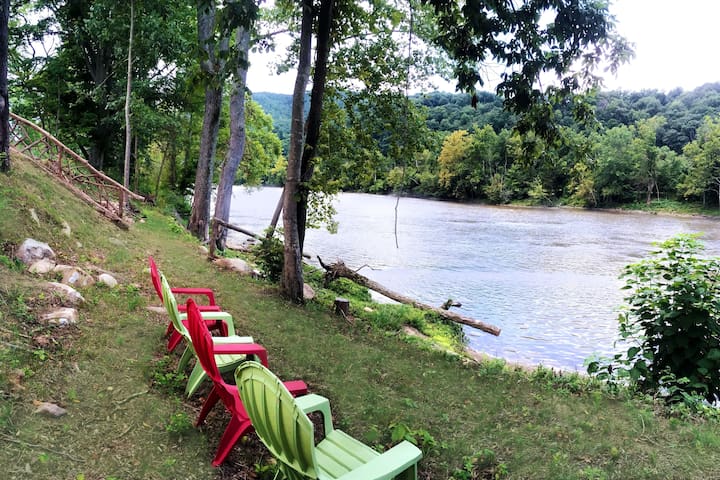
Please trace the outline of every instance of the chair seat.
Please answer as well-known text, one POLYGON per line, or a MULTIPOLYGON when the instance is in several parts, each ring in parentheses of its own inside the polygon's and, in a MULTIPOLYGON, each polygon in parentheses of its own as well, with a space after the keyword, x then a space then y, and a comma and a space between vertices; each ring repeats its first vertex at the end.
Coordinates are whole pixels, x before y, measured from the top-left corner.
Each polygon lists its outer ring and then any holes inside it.
POLYGON ((340 430, 335 429, 323 439, 320 443, 316 445, 316 452, 317 464, 319 472, 319 479, 337 479, 349 472, 354 470, 370 461, 381 454, 340 430))

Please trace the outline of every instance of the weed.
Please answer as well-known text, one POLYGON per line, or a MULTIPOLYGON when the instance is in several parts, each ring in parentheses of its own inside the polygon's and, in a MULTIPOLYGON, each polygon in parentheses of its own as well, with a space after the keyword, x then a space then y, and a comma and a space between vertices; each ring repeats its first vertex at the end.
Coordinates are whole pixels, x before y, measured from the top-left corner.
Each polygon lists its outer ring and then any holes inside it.
POLYGON ((509 473, 507 466, 503 463, 498 463, 495 452, 489 449, 484 449, 474 455, 463 458, 462 468, 456 469, 452 474, 450 480, 474 480, 478 479, 499 480, 507 477, 509 473))
POLYGON ((445 446, 438 443, 432 435, 426 429, 412 429, 403 423, 394 423, 390 425, 391 443, 397 443, 404 440, 414 444, 420 448, 426 456, 431 451, 437 448, 442 448, 445 446))
POLYGON ((284 249, 283 244, 279 237, 280 233, 276 230, 272 236, 263 235, 258 243, 253 247, 252 252, 254 258, 260 268, 270 281, 277 282, 282 274, 284 249))
POLYGON ((165 425, 165 429, 168 433, 180 436, 188 432, 189 431, 193 430, 193 425, 192 421, 188 415, 184 412, 177 412, 171 416, 169 422, 165 425))

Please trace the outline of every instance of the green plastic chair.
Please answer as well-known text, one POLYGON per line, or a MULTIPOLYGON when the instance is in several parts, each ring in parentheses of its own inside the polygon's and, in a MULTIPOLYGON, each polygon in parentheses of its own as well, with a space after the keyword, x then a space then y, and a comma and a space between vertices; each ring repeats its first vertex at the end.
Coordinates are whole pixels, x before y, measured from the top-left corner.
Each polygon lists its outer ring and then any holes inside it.
POLYGON ((421 451, 412 443, 405 441, 381 454, 341 431, 333 428, 329 401, 322 396, 310 394, 294 398, 276 376, 269 370, 256 362, 242 363, 235 371, 236 383, 243 403, 258 436, 279 462, 280 470, 287 480, 317 479, 368 480, 392 479, 417 480, 417 463, 422 457, 421 451), (306 414, 319 411, 323 417, 325 438, 315 445, 314 440, 314 427, 306 414))
MULTIPOLYGON (((179 312, 176 300, 164 275, 160 275, 163 297, 163 302, 174 328, 184 339, 187 346, 178 363, 178 372, 184 371, 191 358, 195 356, 190 336, 184 323, 188 314, 179 312)), ((221 373, 232 371, 242 362, 247 360, 247 355, 232 353, 219 353, 215 355, 215 360, 221 373)), ((199 362, 195 362, 194 367, 188 379, 185 391, 188 397, 192 396, 207 377, 205 372, 199 362)), ((226 337, 212 337, 215 345, 242 344, 249 344, 254 342, 252 337, 231 334, 226 337)), ((226 312, 200 312, 203 319, 223 320, 229 327, 233 324, 232 316, 226 312)))

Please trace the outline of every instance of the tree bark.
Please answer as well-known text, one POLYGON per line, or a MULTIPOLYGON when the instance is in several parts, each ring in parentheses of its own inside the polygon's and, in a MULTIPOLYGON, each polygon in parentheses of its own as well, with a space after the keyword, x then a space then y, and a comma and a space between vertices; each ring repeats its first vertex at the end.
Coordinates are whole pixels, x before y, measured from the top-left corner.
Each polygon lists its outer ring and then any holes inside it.
POLYGON ((313 0, 303 0, 301 4, 302 16, 298 70, 293 93, 290 142, 286 180, 283 200, 284 248, 284 260, 281 287, 283 294, 297 303, 303 303, 303 288, 302 255, 298 225, 298 200, 301 193, 300 188, 302 157, 304 138, 303 112, 305 91, 309 80, 311 65, 311 51, 313 15, 313 0))
POLYGON ((192 234, 202 241, 207 240, 210 219, 213 167, 219 129, 219 121, 222 103, 222 79, 218 78, 223 65, 223 52, 227 50, 229 43, 227 38, 220 39, 216 53, 213 38, 216 8, 214 0, 209 3, 198 1, 198 39, 202 54, 200 65, 206 81, 205 94, 205 109, 200 144, 200 148, 194 188, 193 200, 188 229, 192 234))
POLYGON ((130 168, 131 146, 131 135, 130 112, 132 85, 132 47, 134 28, 134 0, 130 0, 130 15, 129 36, 127 66, 126 89, 125 107, 124 111, 125 117, 125 141, 124 164, 124 168, 123 185, 126 189, 130 189, 130 168))
MULTIPOLYGON (((238 168, 244 154, 246 141, 245 90, 248 66, 247 61, 250 42, 250 34, 248 29, 239 26, 236 33, 236 42, 235 47, 242 59, 238 64, 230 102, 230 136, 227 157, 224 163, 216 196, 215 210, 214 217, 226 223, 229 221, 229 216, 232 199, 232 190, 238 168)), ((224 250, 227 237, 227 229, 220 223, 214 221, 211 243, 219 249, 224 250)))
POLYGON ((426 304, 392 291, 360 274, 350 269, 341 261, 328 265, 324 264, 318 256, 319 263, 326 271, 325 280, 328 282, 341 277, 346 278, 358 284, 366 287, 398 302, 412 306, 416 308, 435 313, 440 316, 451 321, 473 327, 496 336, 500 336, 501 328, 460 315, 456 313, 426 304))
POLYGON ((327 74, 327 66, 331 42, 330 36, 333 14, 334 0, 322 0, 319 11, 316 56, 314 68, 310 107, 307 122, 307 129, 301 167, 301 181, 300 188, 301 194, 299 198, 297 215, 300 249, 303 251, 307 218, 308 197, 310 193, 309 183, 314 172, 314 161, 317 151, 321 127, 322 111, 327 74))
POLYGON ((9 0, 1 0, 0 25, 0 172, 9 172, 11 167, 10 154, 9 106, 8 87, 8 34, 9 14, 10 4, 9 0))

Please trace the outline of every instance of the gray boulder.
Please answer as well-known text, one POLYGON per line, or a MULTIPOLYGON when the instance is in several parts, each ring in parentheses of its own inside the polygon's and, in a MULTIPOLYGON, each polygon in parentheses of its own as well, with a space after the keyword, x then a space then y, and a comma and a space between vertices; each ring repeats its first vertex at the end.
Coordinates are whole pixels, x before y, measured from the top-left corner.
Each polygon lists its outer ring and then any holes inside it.
POLYGON ((17 252, 16 256, 26 265, 31 265, 37 261, 45 258, 52 259, 56 258, 54 252, 47 243, 40 242, 36 240, 28 238, 22 243, 17 252))
POLYGON ((74 305, 78 305, 84 303, 85 301, 84 297, 78 292, 73 288, 67 285, 61 283, 53 282, 47 282, 47 288, 50 292, 59 296, 62 300, 64 304, 74 305))

